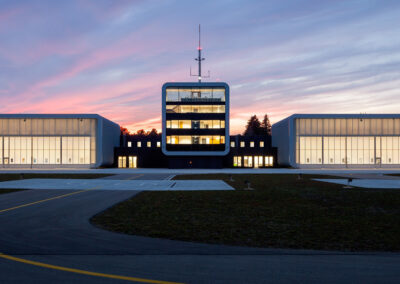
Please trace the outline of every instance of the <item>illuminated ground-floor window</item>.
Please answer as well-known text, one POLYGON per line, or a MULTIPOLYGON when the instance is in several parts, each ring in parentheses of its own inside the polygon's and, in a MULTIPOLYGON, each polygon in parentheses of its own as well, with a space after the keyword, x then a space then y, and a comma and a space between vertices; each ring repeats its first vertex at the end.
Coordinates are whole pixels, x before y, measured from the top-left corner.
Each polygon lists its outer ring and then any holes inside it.
POLYGON ((118 168, 126 168, 126 156, 119 156, 118 159, 118 168))
POLYGON ((233 159, 233 166, 236 167, 248 167, 252 168, 252 167, 256 168, 267 167, 272 167, 273 165, 273 156, 234 156, 233 159), (242 162, 243 159, 243 164, 242 162))
POLYGON ((235 167, 242 167, 242 157, 240 156, 234 156, 234 160, 233 165, 235 167))
POLYGON ((310 164, 343 165, 351 164, 356 165, 369 165, 392 164, 400 164, 400 136, 298 136, 296 146, 296 160, 298 164, 310 164))
POLYGON ((95 143, 95 139, 89 136, 2 136, 0 139, 0 164, 7 165, 60 165, 64 164, 89 165, 96 162, 95 143))
POLYGON ((254 167, 256 168, 263 167, 263 156, 254 156, 254 167))
POLYGON ((118 168, 137 168, 137 156, 118 156, 118 168))
POLYGON ((273 165, 273 156, 264 156, 265 164, 263 164, 267 167, 268 165, 268 167, 272 167, 273 165))
POLYGON ((129 163, 128 164, 129 168, 137 168, 137 156, 129 156, 128 161, 129 163))

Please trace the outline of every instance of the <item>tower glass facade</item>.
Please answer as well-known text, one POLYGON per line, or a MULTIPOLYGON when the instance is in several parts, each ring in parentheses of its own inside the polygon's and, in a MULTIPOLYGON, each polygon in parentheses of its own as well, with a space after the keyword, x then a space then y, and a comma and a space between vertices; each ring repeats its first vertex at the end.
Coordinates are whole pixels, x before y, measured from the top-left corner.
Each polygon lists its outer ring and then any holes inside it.
POLYGON ((163 87, 163 138, 163 152, 167 155, 199 155, 226 155, 229 150, 229 88, 227 84, 223 83, 166 83, 163 87))

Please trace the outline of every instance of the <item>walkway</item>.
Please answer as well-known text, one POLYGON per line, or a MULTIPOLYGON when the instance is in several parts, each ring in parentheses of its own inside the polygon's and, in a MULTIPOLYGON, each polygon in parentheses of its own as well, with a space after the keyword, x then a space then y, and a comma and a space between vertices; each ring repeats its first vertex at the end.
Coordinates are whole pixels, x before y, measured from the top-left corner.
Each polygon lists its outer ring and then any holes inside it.
POLYGON ((123 190, 146 191, 161 191, 170 190, 174 191, 191 190, 235 190, 233 188, 223 181, 219 180, 138 180, 134 179, 130 180, 98 179, 42 179, 29 179, 0 182, 0 188, 15 189, 33 189, 38 190, 42 189, 47 190, 89 190, 93 189, 100 190, 123 190))

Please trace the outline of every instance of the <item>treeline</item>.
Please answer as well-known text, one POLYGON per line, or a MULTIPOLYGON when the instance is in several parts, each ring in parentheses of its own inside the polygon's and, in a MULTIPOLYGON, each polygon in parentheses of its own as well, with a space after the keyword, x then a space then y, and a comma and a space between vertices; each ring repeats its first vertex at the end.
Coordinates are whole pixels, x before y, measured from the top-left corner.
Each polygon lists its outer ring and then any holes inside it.
POLYGON ((271 136, 271 124, 269 118, 267 114, 265 114, 261 122, 256 115, 252 115, 248 121, 244 132, 243 133, 244 136, 263 135, 271 136))
POLYGON ((120 128, 122 136, 123 135, 129 135, 141 137, 155 137, 161 135, 161 133, 158 133, 157 129, 153 128, 153 129, 149 131, 145 131, 144 129, 137 130, 136 132, 132 132, 132 133, 126 128, 121 126, 120 128))

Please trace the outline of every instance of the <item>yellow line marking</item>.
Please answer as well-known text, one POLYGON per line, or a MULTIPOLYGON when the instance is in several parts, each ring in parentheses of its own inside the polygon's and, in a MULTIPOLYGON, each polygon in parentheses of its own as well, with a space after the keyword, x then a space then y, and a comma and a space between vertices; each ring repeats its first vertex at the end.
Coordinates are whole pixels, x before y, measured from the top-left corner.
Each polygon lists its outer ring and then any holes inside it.
POLYGON ((48 201, 57 199, 69 196, 76 194, 94 189, 96 189, 97 188, 92 188, 90 189, 82 190, 66 194, 53 197, 42 200, 37 201, 13 207, 5 209, 0 210, 0 213, 13 210, 20 208, 29 206, 41 203, 48 201))
POLYGON ((183 284, 183 283, 154 280, 141 278, 109 274, 95 272, 83 270, 71 268, 54 265, 44 263, 25 259, 12 256, 4 254, 0 252, 0 256, 1 258, 32 265, 46 268, 69 272, 80 274, 93 276, 113 279, 124 280, 134 282, 148 283, 157 284, 183 284))
POLYGON ((125 180, 132 180, 140 177, 144 175, 145 174, 139 174, 139 175, 131 177, 132 178, 128 178, 125 180))
MULTIPOLYGON (((101 273, 95 272, 77 269, 48 264, 16 257, 4 254, 0 252, 0 258, 27 264, 40 267, 57 270, 86 275, 107 278, 113 279, 124 280, 134 282, 146 283, 157 284, 183 284, 183 283, 155 280, 133 277, 101 273)), ((41 200, 9 208, 1 210, 0 209, 0 213, 13 210, 24 207, 30 206, 36 204, 69 196, 83 192, 96 189, 95 187, 90 189, 82 190, 41 200)))

